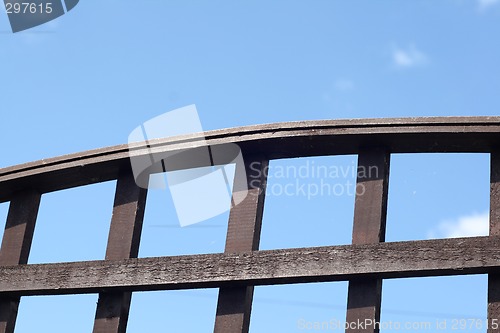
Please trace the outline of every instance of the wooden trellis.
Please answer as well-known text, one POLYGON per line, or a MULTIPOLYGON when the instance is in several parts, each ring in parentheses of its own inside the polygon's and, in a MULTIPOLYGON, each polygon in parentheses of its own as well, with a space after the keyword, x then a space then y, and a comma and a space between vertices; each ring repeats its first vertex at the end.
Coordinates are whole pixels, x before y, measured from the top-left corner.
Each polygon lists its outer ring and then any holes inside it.
MULTIPOLYGON (((349 280, 346 322, 369 319, 379 322, 383 279, 394 278, 472 274, 488 274, 488 319, 500 319, 500 117, 450 117, 296 122, 236 128, 153 141, 147 146, 143 143, 106 148, 0 169, 0 202, 10 202, 9 210, 0 251, 0 333, 13 332, 20 296, 99 293, 93 332, 125 332, 132 292, 142 291, 205 288, 220 288, 214 328, 215 332, 248 332, 254 285, 264 285, 349 280), (224 253, 143 258, 137 258, 147 191, 137 186, 131 171, 130 155, 139 156, 220 146, 238 143, 246 163, 237 166, 236 173, 256 161, 263 171, 271 159, 348 154, 358 154, 358 167, 377 167, 378 172, 358 179, 365 189, 362 195, 356 195, 352 245, 258 251, 266 185, 265 172, 258 178, 247 179, 249 194, 242 202, 231 209, 224 253), (490 236, 481 237, 384 243, 390 159, 391 153, 416 153, 421 152, 472 152, 491 153, 490 236), (27 264, 41 195, 45 193, 110 180, 118 180, 105 260, 95 261, 42 264, 27 264)), ((377 327, 358 327, 347 332, 377 332, 377 327)), ((491 327, 488 332, 499 332, 491 327)))

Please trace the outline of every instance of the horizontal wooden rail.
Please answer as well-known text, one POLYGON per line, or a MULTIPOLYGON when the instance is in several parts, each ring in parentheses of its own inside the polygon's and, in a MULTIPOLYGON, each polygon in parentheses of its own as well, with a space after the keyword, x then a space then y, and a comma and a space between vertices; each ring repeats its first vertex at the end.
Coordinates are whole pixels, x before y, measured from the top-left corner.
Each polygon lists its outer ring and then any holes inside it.
POLYGON ((14 192, 26 189, 31 189, 43 193, 110 180, 117 179, 120 172, 130 167, 130 156, 146 156, 150 154, 163 154, 167 152, 234 143, 239 145, 242 150, 258 152, 270 159, 358 153, 360 148, 382 146, 392 153, 435 152, 488 152, 500 142, 500 117, 445 117, 443 118, 413 118, 381 119, 310 121, 251 126, 221 130, 150 141, 147 146, 143 143, 110 147, 33 162, 11 167, 0 169, 0 202, 8 201, 14 192))
POLYGON ((500 262, 500 236, 415 241, 291 249, 271 250, 240 253, 227 253, 131 259, 115 261, 94 261, 48 264, 38 264, 0 267, 0 294, 21 296, 32 295, 83 293, 93 293, 124 290, 136 291, 185 289, 313 282, 350 280, 375 276, 379 278, 395 278, 450 275, 480 274, 498 271, 500 262))

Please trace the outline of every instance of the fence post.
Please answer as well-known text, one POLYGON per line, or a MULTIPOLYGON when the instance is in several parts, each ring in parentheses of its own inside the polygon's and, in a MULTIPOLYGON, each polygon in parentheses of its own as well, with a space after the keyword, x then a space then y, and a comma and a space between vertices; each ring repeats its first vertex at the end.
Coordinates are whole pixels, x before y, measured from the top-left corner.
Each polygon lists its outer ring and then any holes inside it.
MULTIPOLYGON (((352 244, 363 244, 376 243, 385 241, 385 234, 388 188, 389 174, 390 154, 382 150, 372 151, 363 150, 358 153, 358 166, 352 244)), ((382 283, 382 279, 349 280, 346 323, 358 323, 358 320, 370 320, 374 323, 380 321, 380 314, 382 283)), ((379 328, 374 325, 363 326, 355 324, 347 326, 346 333, 379 332, 379 328)))
MULTIPOLYGON (((490 211, 489 232, 489 236, 500 236, 500 151, 491 151, 490 188, 490 211)), ((487 318, 488 328, 487 333, 500 332, 500 274, 496 273, 497 274, 490 273, 488 276, 488 313, 487 318)))
MULTIPOLYGON (((41 198, 40 194, 33 191, 29 191, 16 194, 11 200, 1 247, 0 250, 0 266, 5 266, 27 264, 32 241, 41 198)), ((0 333, 13 333, 17 316, 20 297, 0 297, 0 333)))
MULTIPOLYGON (((243 201, 231 208, 229 219, 225 250, 225 253, 253 251, 258 250, 259 244, 267 177, 268 160, 262 157, 245 156, 244 165, 236 165, 235 182, 233 189, 233 197, 248 189, 248 193, 243 201), (238 188, 236 181, 241 179, 241 173, 246 169, 246 186, 238 188)), ((218 333, 239 332, 245 333, 249 331, 250 317, 253 295, 253 286, 247 287, 220 288, 219 293, 215 324, 214 332, 218 333)))
MULTIPOLYGON (((116 189, 113 212, 110 228, 105 260, 116 260, 130 258, 136 258, 138 254, 147 193, 146 189, 139 188, 136 184, 131 171, 120 175, 117 182, 116 189)), ((125 333, 127 324, 132 292, 117 292, 115 293, 100 293, 96 313, 93 331, 95 333, 125 333)))

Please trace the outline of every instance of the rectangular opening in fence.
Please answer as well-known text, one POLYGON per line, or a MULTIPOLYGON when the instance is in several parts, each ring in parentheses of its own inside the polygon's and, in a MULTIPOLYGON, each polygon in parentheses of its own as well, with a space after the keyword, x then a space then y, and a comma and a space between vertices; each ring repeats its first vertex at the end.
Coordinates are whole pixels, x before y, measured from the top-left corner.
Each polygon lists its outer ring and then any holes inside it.
POLYGON ((50 332, 53 333, 87 333, 92 331, 96 308, 97 295, 93 294, 88 294, 84 295, 39 296, 21 298, 15 330, 16 333, 50 332))
POLYGON ((206 333, 213 332, 213 328, 216 308, 217 304, 217 289, 200 289, 198 290, 185 290, 162 292, 141 292, 133 294, 128 324, 127 333, 160 332, 195 332, 206 333))
POLYGON ((357 161, 356 155, 272 160, 269 165, 267 188, 265 202, 260 249, 272 249, 330 245, 350 244, 351 240, 356 189, 357 161))
MULTIPOLYGON (((218 202, 230 197, 230 187, 217 190, 215 194, 211 191, 215 190, 210 185, 213 179, 209 179, 207 184, 190 184, 189 177, 185 177, 185 182, 179 181, 175 184, 169 182, 164 174, 156 174, 156 185, 163 180, 166 187, 156 186, 151 186, 148 190, 146 208, 140 247, 139 257, 148 257, 193 254, 210 253, 219 253, 224 251, 225 239, 227 229, 230 206, 220 210, 210 212, 210 208, 203 202, 203 198, 196 198, 197 191, 207 196, 215 196, 214 200, 218 202), (207 208, 207 216, 199 211, 207 208), (172 191, 170 184, 178 189, 172 191), (194 223, 183 223, 186 219, 194 223), (217 198, 217 195, 223 193, 222 198, 217 198), (199 215, 189 215, 198 211, 199 215), (178 188, 186 186, 183 190, 178 188)), ((227 178, 222 177, 224 172, 215 170, 220 179, 225 183, 220 186, 226 186, 225 178, 228 184, 232 184, 234 174, 226 174, 227 178)), ((204 172, 197 178, 212 177, 211 172, 204 172)), ((199 176, 195 172, 192 176, 199 176)), ((151 180, 150 185, 155 185, 151 180)))
POLYGON ((488 323, 486 319, 487 281, 487 275, 471 275, 467 276, 433 277, 383 280, 382 304, 380 324, 380 332, 392 332, 396 331, 415 332, 486 332, 486 327, 488 323))
POLYGON ((387 226, 387 241, 415 240, 439 238, 467 237, 488 235, 489 198, 490 186, 489 172, 490 164, 489 154, 457 154, 453 153, 439 154, 394 154, 391 158, 387 226))
MULTIPOLYGON (((250 332, 292 332, 329 331, 345 320, 346 314, 347 282, 337 282, 333 283, 317 283, 286 285, 264 286, 255 287, 254 299, 253 303, 250 328, 250 332)), ((344 331, 339 326, 337 331, 344 331)))
POLYGON ((95 184, 44 194, 41 199, 29 260, 29 264, 42 263, 63 262, 93 260, 104 259, 112 214, 115 191, 117 181, 108 182, 95 184))

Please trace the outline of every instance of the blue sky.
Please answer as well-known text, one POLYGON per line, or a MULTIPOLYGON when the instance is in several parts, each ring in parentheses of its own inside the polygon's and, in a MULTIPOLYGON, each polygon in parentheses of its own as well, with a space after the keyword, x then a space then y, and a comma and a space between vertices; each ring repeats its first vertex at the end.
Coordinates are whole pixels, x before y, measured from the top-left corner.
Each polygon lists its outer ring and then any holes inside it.
MULTIPOLYGON (((205 130, 282 121, 349 118, 498 115, 500 104, 500 42, 500 0, 390 1, 278 1, 274 2, 82 0, 73 11, 47 24, 22 33, 11 34, 6 14, 0 12, 0 121, 0 167, 126 142, 131 130, 159 114, 195 103, 205 130)), ((392 156, 387 233, 387 241, 484 234, 488 208, 489 156, 482 154, 420 154, 392 156)), ((44 195, 30 258, 30 263, 99 259, 104 257, 115 183, 111 182, 44 195)), ((305 197, 270 194, 266 199, 261 249, 350 243, 354 198, 350 195, 305 197)), ((486 276, 384 280, 382 321, 431 321, 458 318, 486 318, 486 276)), ((300 322, 344 320, 347 283, 256 287, 251 332, 302 332, 300 322)), ((223 252, 227 213, 194 227, 179 228, 169 191, 149 191, 140 256, 223 252)), ((217 290, 188 291, 135 293, 129 323, 129 332, 212 332, 217 290)), ((91 330, 97 295, 23 298, 16 331, 87 332, 91 330)), ((356 164, 356 156, 333 157, 272 161, 271 168, 309 164, 351 167, 356 164)), ((279 186, 296 179, 271 177, 270 186, 279 186)), ((9 205, 0 203, 0 221, 4 221, 9 205)), ((342 184, 350 180, 349 176, 331 180, 342 184)))

